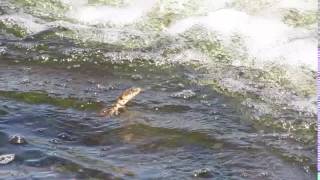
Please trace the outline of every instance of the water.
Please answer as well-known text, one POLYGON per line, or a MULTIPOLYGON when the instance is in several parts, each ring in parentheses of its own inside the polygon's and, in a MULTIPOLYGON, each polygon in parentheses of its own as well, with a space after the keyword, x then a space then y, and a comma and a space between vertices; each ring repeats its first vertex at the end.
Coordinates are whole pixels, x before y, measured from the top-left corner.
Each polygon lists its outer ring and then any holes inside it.
POLYGON ((59 0, 41 1, 5 0, 0 2, 0 154, 16 153, 16 159, 11 163, 1 167, 0 174, 4 179, 118 179, 193 179, 196 172, 207 167, 210 179, 315 179, 316 104, 315 91, 316 67, 315 58, 316 50, 315 1, 276 1, 272 0, 246 1, 157 1, 91 0, 87 1, 59 0), (98 117, 98 111, 111 104, 122 91, 134 85, 145 90, 132 101, 120 116, 110 118, 98 117), (24 145, 13 145, 8 142, 9 137, 16 134, 24 136, 28 143, 24 145))

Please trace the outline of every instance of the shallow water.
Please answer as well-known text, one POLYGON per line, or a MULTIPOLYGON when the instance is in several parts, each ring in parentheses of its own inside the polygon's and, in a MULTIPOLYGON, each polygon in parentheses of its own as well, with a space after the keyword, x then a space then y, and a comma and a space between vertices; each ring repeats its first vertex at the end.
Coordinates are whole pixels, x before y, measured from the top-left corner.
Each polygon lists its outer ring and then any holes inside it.
POLYGON ((193 179, 195 172, 208 167, 210 179, 315 179, 316 106, 316 63, 317 33, 316 22, 317 12, 315 0, 258 0, 254 1, 242 0, 168 0, 164 1, 118 0, 0 0, 0 154, 16 153, 16 159, 11 163, 0 167, 0 177, 6 179, 193 179), (118 117, 106 118, 97 115, 102 108, 111 104, 122 91, 134 85, 144 89, 118 117), (25 137, 28 143, 24 145, 13 145, 8 142, 10 136, 17 134, 25 137))
POLYGON ((0 172, 5 179, 30 178, 41 179, 48 178, 67 179, 71 178, 84 179, 89 178, 104 179, 113 178, 136 179, 192 179, 194 171, 203 168, 210 168, 214 179, 313 179, 314 157, 313 147, 300 144, 285 133, 275 132, 268 132, 258 128, 244 116, 244 110, 236 99, 227 97, 214 91, 207 87, 197 86, 187 81, 186 69, 177 67, 165 68, 160 71, 149 69, 143 72, 131 70, 140 68, 115 65, 104 68, 103 70, 88 66, 71 70, 66 68, 41 65, 30 65, 1 64, 0 69, 1 110, 7 112, 0 116, 1 146, 1 153, 14 153, 18 156, 15 161, 3 167, 0 172), (97 111, 105 105, 112 103, 115 97, 125 89, 132 86, 139 86, 145 90, 134 99, 120 116, 107 118, 97 116, 97 111), (15 134, 21 134, 29 143, 25 145, 13 145, 8 143, 8 137, 15 134), (188 98, 173 96, 186 89, 190 90, 196 94, 188 98), (68 98, 85 106, 74 106, 75 103, 68 103, 68 98), (61 100, 60 105, 54 102, 49 97, 61 100), (133 78, 137 73, 144 78, 139 80, 133 78), (169 75, 172 70, 176 72, 174 76, 169 75), (84 105, 91 102, 92 106, 84 105), (35 92, 30 94, 21 92, 35 92))

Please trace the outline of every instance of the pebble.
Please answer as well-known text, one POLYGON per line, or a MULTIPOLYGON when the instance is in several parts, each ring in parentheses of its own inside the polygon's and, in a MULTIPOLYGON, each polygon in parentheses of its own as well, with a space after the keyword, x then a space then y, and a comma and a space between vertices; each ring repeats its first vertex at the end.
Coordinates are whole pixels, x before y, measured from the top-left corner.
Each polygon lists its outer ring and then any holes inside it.
POLYGON ((13 136, 12 136, 9 138, 9 142, 12 144, 26 144, 27 142, 24 137, 23 137, 19 135, 15 135, 13 136))
POLYGON ((15 154, 3 154, 5 155, 0 155, 0 164, 7 164, 11 162, 15 159, 15 154))

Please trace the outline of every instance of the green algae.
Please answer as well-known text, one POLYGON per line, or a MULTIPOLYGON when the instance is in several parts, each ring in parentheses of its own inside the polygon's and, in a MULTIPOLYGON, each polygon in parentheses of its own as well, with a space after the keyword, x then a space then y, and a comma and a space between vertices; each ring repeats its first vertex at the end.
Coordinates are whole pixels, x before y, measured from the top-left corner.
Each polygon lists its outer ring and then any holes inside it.
MULTIPOLYGON (((293 119, 286 119, 276 118, 274 117, 270 114, 257 118, 254 122, 255 127, 259 129, 263 129, 267 132, 273 132, 275 131, 280 132, 289 133, 294 136, 294 139, 305 144, 307 144, 311 145, 315 143, 316 143, 317 126, 315 122, 309 125, 304 124, 299 122, 295 122, 291 121, 293 119), (305 127, 308 126, 308 128, 305 127)), ((302 118, 300 119, 306 119, 304 118, 300 117, 302 118)))
POLYGON ((317 22, 317 17, 318 13, 315 11, 300 11, 296 9, 290 9, 286 11, 283 16, 282 21, 287 24, 296 27, 307 27, 317 22))
POLYGON ((170 25, 174 20, 178 19, 179 15, 175 13, 172 12, 160 13, 155 10, 151 12, 150 12, 147 17, 148 17, 145 21, 141 22, 142 24, 139 23, 137 26, 141 29, 156 31, 158 32, 161 31, 170 25))
POLYGON ((8 112, 2 109, 0 109, 0 116, 7 115, 8 113, 8 112))
MULTIPOLYGON (((223 143, 204 133, 198 132, 192 132, 184 131, 180 129, 171 129, 158 127, 154 127, 143 124, 134 124, 124 128, 116 129, 109 132, 102 136, 114 136, 115 134, 126 141, 125 138, 127 135, 131 135, 130 141, 135 142, 135 141, 142 142, 145 140, 148 141, 148 139, 156 139, 156 142, 151 144, 153 147, 154 148, 159 146, 160 147, 174 148, 186 145, 196 145, 205 147, 211 149, 218 149, 223 147, 223 143)), ((144 147, 147 148, 149 147, 144 147)))
POLYGON ((38 32, 38 33, 33 35, 32 37, 38 40, 56 40, 58 39, 64 41, 62 40, 67 40, 71 38, 75 39, 76 37, 75 33, 71 30, 67 28, 59 26, 53 28, 51 28, 44 31, 38 32))
POLYGON ((69 8, 67 5, 58 0, 14 0, 14 3, 21 6, 24 10, 33 15, 38 17, 47 19, 48 20, 55 20, 64 18, 64 15, 69 8))
POLYGON ((78 173, 77 178, 84 179, 92 180, 105 179, 116 179, 113 175, 99 171, 95 169, 88 168, 80 166, 80 165, 70 161, 63 160, 63 161, 55 166, 55 170, 61 172, 69 172, 73 173, 77 172, 78 173))
POLYGON ((228 51, 223 45, 221 41, 218 36, 214 33, 209 31, 203 30, 203 27, 192 27, 192 28, 185 32, 181 35, 184 39, 186 43, 190 46, 199 50, 210 57, 212 61, 214 61, 220 63, 228 63, 232 62, 231 55, 228 51))
POLYGON ((259 81, 260 82, 264 82, 272 84, 277 87, 280 87, 292 92, 293 92, 297 95, 303 97, 311 97, 315 95, 316 93, 316 72, 315 72, 309 68, 303 66, 295 67, 290 67, 287 65, 282 65, 278 63, 272 62, 273 63, 266 64, 264 65, 263 70, 258 78, 255 79, 259 81))
POLYGON ((0 23, 0 28, 1 30, 7 32, 5 33, 11 34, 17 37, 22 38, 29 34, 28 33, 26 29, 13 22, 12 22, 9 20, 1 20, 0 23))
POLYGON ((229 4, 229 6, 233 7, 242 11, 245 11, 250 14, 256 14, 262 11, 262 10, 270 8, 276 1, 274 0, 239 0, 235 0, 229 4))
POLYGON ((45 93, 41 92, 25 92, 5 91, 0 91, 0 96, 7 98, 13 99, 19 101, 21 101, 32 104, 48 104, 65 108, 72 108, 80 110, 98 110, 102 108, 104 106, 100 103, 96 102, 91 102, 79 101, 78 99, 74 98, 62 98, 52 97, 45 93))
POLYGON ((148 13, 146 15, 140 23, 136 25, 139 29, 144 30, 160 32, 169 26, 174 22, 180 19, 195 15, 200 15, 204 13, 200 13, 199 4, 203 1, 185 0, 165 0, 167 1, 162 1, 158 2, 154 8, 148 13))
MULTIPOLYGON (((223 84, 223 80, 219 78, 213 78, 209 79, 203 78, 198 81, 198 84, 203 85, 209 85, 212 89, 221 94, 234 98, 234 101, 239 102, 245 102, 248 98, 253 100, 254 104, 260 104, 258 103, 266 104, 271 108, 271 112, 265 112, 264 114, 256 115, 255 108, 249 107, 239 107, 242 109, 247 109, 240 111, 251 112, 245 117, 248 119, 252 119, 253 124, 257 129, 274 130, 281 132, 289 133, 293 135, 296 140, 304 143, 309 144, 315 143, 316 137, 316 123, 312 119, 315 117, 309 117, 308 122, 305 117, 299 114, 302 112, 297 112, 293 110, 287 109, 281 104, 273 103, 271 99, 267 99, 268 97, 263 96, 245 91, 236 91, 227 87, 223 84), (284 119, 282 118, 281 114, 295 114, 293 119, 288 117, 284 119), (304 119, 304 121, 300 120, 304 119)), ((249 72, 244 71, 243 76, 248 82, 252 81, 258 83, 263 83, 267 87, 277 87, 283 89, 283 88, 287 91, 296 90, 296 94, 300 96, 303 92, 299 91, 300 89, 295 87, 287 78, 285 70, 280 67, 278 68, 268 68, 263 71, 255 71, 255 73, 251 72, 252 68, 249 72)), ((229 72, 223 68, 216 68, 214 77, 221 77, 223 72, 229 72)), ((313 91, 309 94, 311 97, 315 95, 313 91)), ((314 84, 310 84, 309 87, 314 86, 314 84)))

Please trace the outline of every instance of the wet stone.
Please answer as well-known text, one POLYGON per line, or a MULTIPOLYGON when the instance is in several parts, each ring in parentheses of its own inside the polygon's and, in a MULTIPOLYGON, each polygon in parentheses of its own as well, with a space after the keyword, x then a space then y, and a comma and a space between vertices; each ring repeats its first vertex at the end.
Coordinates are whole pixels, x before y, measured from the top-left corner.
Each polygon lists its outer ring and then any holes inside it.
POLYGON ((9 139, 9 142, 12 144, 18 144, 16 145, 20 144, 18 145, 23 144, 27 144, 27 142, 24 137, 23 137, 19 135, 13 135, 15 136, 11 136, 9 139))
POLYGON ((67 141, 71 141, 75 140, 75 138, 69 134, 65 132, 61 132, 63 133, 59 133, 57 136, 59 139, 67 141))
POLYGON ((15 154, 3 154, 5 155, 0 155, 0 164, 4 165, 9 163, 13 161, 15 158, 15 154))
POLYGON ((193 172, 193 176, 195 177, 206 178, 213 178, 213 174, 211 170, 207 168, 202 168, 204 169, 200 169, 193 172))

